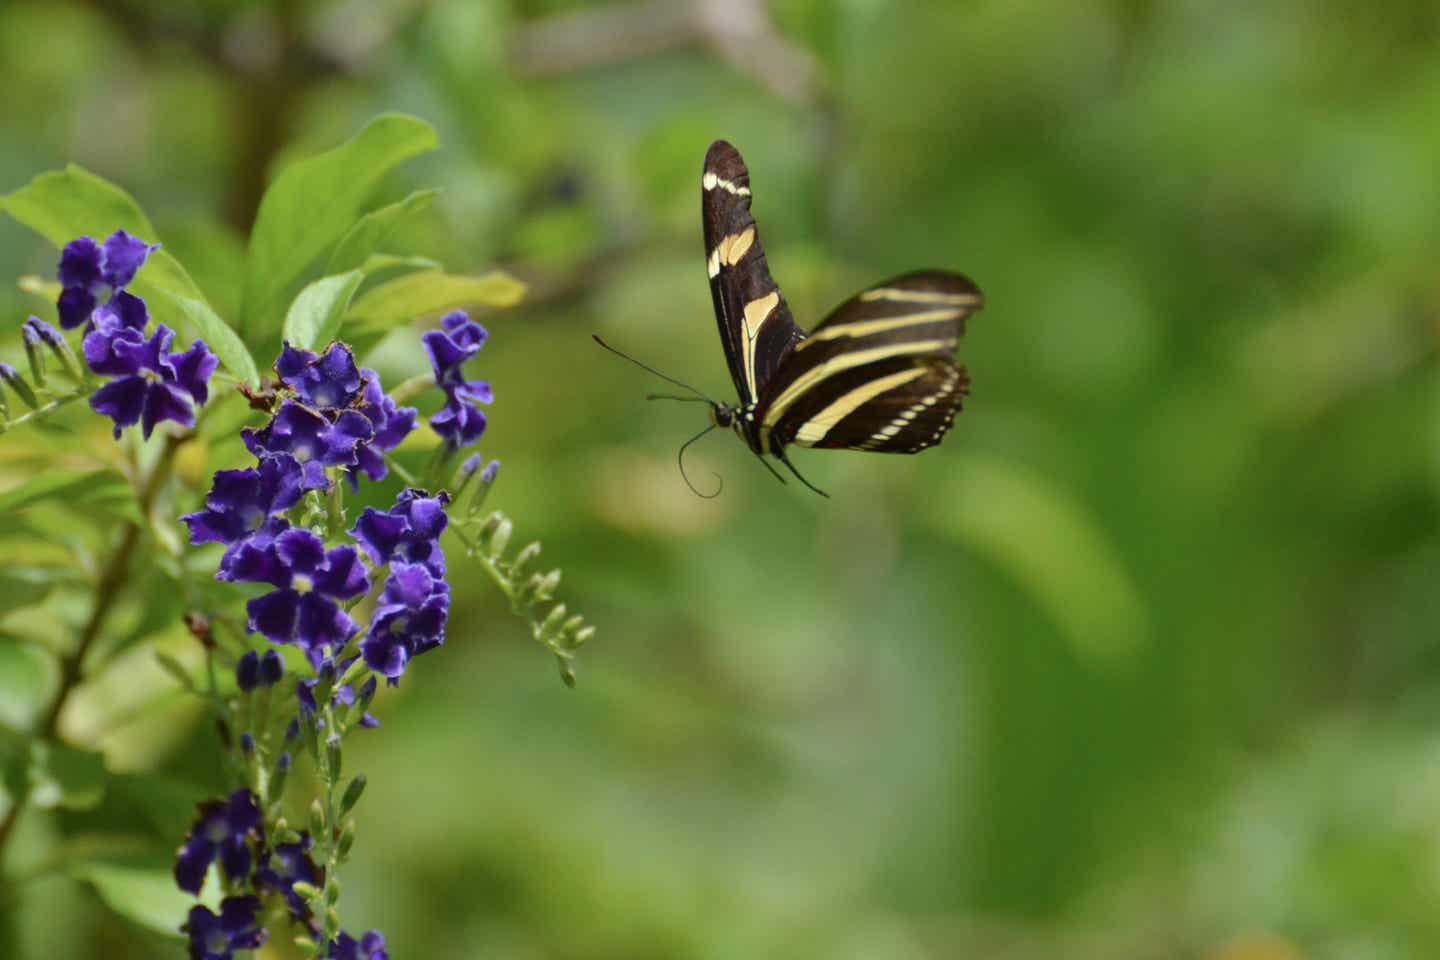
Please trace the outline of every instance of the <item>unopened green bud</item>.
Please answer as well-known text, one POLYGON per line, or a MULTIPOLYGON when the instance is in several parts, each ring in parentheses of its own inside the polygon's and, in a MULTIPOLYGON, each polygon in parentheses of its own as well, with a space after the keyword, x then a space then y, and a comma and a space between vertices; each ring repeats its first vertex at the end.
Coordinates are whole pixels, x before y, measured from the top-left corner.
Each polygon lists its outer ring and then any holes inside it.
POLYGON ((293 882, 293 889, 296 894, 307 901, 312 901, 319 897, 321 891, 311 883, 300 881, 293 882))
POLYGON ((342 753, 340 737, 332 732, 326 741, 326 747, 327 779, 331 782, 338 782, 342 768, 342 753))
POLYGON ((342 815, 349 813, 354 807, 363 793, 367 783, 364 773, 358 773, 347 786, 342 798, 340 809, 342 815))
POLYGON ((537 595, 544 599, 548 599, 554 595, 560 584, 562 575, 561 570, 557 568, 544 576, 537 587, 537 595))
POLYGON ((594 637, 596 631, 594 626, 586 626, 575 632, 573 640, 573 646, 578 647, 586 643, 594 637))
POLYGON ((542 637, 558 632, 567 613, 566 605, 560 602, 550 611, 541 624, 541 633, 542 637))
POLYGON ((333 873, 328 877, 325 889, 325 901, 327 905, 332 906, 338 902, 341 893, 340 882, 338 878, 333 873))
POLYGON ((312 801, 309 811, 309 827, 312 837, 321 838, 325 835, 325 821, 324 810, 318 797, 317 798, 312 801))
POLYGON ((513 532, 513 523, 507 518, 502 518, 489 539, 489 554, 492 559, 497 558, 504 553, 513 532))
POLYGON ((355 838, 355 822, 353 818, 347 820, 341 832, 338 844, 337 852, 339 860, 343 861, 347 859, 355 838))
POLYGON ((541 545, 537 542, 530 542, 516 556, 512 566, 512 576, 517 577, 523 573, 526 567, 538 557, 541 551, 541 545))
POLYGON ((7 363, 0 362, 0 381, 10 388, 32 411, 36 409, 41 405, 31 386, 23 378, 15 368, 7 363))

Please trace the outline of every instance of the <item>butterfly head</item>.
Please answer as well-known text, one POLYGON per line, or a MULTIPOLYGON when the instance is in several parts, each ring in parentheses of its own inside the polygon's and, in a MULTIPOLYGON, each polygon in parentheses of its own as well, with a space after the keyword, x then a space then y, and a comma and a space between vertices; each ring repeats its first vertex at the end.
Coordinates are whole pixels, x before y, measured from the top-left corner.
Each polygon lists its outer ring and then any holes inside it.
POLYGON ((734 408, 722 402, 712 402, 710 412, 711 420, 713 425, 722 428, 730 428, 737 422, 737 416, 734 408))

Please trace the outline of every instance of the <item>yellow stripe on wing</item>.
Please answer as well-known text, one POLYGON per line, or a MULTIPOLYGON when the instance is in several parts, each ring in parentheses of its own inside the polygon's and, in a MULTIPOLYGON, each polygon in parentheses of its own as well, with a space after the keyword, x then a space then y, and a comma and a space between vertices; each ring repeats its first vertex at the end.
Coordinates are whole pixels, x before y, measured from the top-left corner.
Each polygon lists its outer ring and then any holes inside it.
POLYGON ((812 446, 822 441, 834 426, 861 406, 883 393, 921 377, 927 372, 924 366, 916 367, 878 378, 853 389, 828 405, 800 426, 794 439, 795 443, 805 446, 812 446))
POLYGON ((763 426, 773 429, 790 405, 816 384, 826 378, 861 365, 902 356, 930 353, 946 349, 952 345, 951 340, 939 339, 920 341, 897 342, 870 349, 844 352, 819 364, 799 377, 782 391, 775 401, 767 407, 763 420, 763 426))

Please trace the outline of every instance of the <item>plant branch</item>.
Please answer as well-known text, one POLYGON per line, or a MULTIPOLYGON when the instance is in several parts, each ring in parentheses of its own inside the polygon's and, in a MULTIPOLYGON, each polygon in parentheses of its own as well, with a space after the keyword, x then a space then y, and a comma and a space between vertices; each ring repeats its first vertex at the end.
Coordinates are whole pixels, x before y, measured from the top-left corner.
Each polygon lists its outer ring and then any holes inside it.
MULTIPOLYGON (((55 694, 36 731, 37 739, 48 740, 56 737, 65 706, 82 677, 84 663, 125 585, 133 556, 144 531, 144 522, 127 523, 118 545, 96 584, 94 605, 73 650, 61 658, 59 683, 55 694)), ((147 520, 154 502, 169 475, 176 450, 193 435, 188 432, 183 434, 167 434, 163 451, 138 493, 139 510, 142 520, 147 520)), ((2 854, 28 798, 25 793, 15 797, 0 824, 0 854, 2 854)))

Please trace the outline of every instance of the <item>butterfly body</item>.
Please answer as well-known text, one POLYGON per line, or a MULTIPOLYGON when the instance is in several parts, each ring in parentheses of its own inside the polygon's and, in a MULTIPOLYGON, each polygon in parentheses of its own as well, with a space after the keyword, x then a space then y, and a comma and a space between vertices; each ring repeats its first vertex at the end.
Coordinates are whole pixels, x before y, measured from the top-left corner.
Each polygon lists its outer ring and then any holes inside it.
POLYGON ((738 151, 726 141, 716 141, 707 152, 702 179, 702 211, 707 269, 721 341, 740 403, 712 405, 712 423, 734 429, 754 454, 778 458, 793 470, 784 450, 790 445, 914 454, 941 441, 968 391, 968 377, 952 356, 967 317, 983 305, 983 294, 973 282, 958 273, 930 270, 901 275, 861 292, 838 307, 809 334, 798 326, 770 272, 751 210, 750 176, 738 151))

